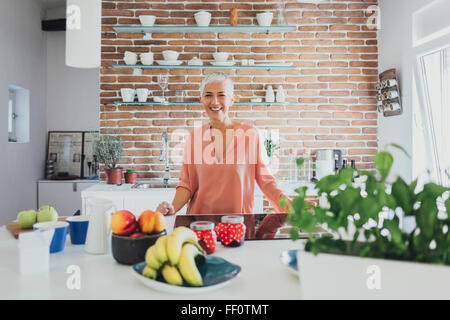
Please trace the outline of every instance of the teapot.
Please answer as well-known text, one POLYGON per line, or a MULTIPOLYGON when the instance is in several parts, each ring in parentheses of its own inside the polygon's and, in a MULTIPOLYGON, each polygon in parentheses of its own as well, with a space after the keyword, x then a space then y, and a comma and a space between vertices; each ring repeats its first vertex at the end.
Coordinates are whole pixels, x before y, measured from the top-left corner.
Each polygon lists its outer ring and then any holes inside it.
POLYGON ((86 239, 85 247, 85 251, 92 254, 106 254, 109 250, 109 238, 111 233, 110 224, 110 214, 116 211, 116 207, 112 201, 101 198, 92 198, 86 198, 86 215, 89 216, 89 222, 86 239))

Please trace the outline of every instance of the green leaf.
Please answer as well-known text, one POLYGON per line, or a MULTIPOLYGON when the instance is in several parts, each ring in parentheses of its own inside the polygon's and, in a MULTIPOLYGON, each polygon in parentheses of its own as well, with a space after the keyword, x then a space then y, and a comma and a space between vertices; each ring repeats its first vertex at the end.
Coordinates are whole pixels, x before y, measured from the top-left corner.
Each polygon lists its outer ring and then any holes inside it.
POLYGON ((377 153, 374 159, 376 169, 377 169, 381 176, 383 182, 385 180, 389 174, 391 168, 393 163, 393 159, 392 155, 388 152, 381 152, 377 153))
POLYGON ((414 198, 414 194, 412 194, 409 187, 404 180, 400 177, 399 176, 392 186, 392 194, 396 201, 397 205, 401 207, 405 213, 405 215, 411 215, 413 210, 414 198))
POLYGON ((432 239, 433 233, 434 223, 436 222, 438 210, 437 205, 435 200, 431 199, 424 199, 421 204, 416 215, 416 220, 417 224, 420 229, 421 233, 428 239, 432 239))
POLYGON ((402 232, 399 226, 399 219, 396 215, 392 220, 384 220, 383 225, 387 230, 389 230, 392 240, 393 244, 402 250, 406 250, 406 246, 403 242, 403 239, 402 232))
POLYGON ((404 152, 407 157, 411 159, 411 157, 407 151, 403 147, 399 145, 394 143, 391 143, 386 146, 387 147, 391 146, 396 148, 404 152))

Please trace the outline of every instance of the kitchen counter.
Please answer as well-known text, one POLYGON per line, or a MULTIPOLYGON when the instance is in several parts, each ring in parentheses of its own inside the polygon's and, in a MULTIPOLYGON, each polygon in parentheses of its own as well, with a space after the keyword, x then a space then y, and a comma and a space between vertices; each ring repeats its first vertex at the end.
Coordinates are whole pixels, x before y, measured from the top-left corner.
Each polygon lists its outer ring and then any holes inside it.
MULTIPOLYGON (((242 267, 240 274, 227 285, 217 290, 195 295, 170 295, 166 293, 159 292, 147 287, 134 277, 131 266, 122 265, 117 263, 110 254, 102 255, 92 255, 84 252, 84 246, 71 245, 68 235, 65 251, 50 255, 50 270, 47 274, 22 276, 19 272, 18 249, 18 240, 14 239, 5 226, 1 226, 0 231, 0 299, 114 299, 191 300, 195 299, 206 300, 234 300, 239 299, 256 300, 279 299, 283 300, 294 299, 300 299, 299 279, 285 268, 281 263, 279 258, 282 251, 299 248, 303 242, 287 240, 260 240, 246 241, 242 247, 234 248, 227 248, 219 244, 214 254, 242 267), (80 289, 68 289, 66 284, 71 277, 70 266, 78 266, 81 274, 81 284, 80 289)), ((167 217, 167 230, 171 231, 173 227, 174 217, 167 217)))

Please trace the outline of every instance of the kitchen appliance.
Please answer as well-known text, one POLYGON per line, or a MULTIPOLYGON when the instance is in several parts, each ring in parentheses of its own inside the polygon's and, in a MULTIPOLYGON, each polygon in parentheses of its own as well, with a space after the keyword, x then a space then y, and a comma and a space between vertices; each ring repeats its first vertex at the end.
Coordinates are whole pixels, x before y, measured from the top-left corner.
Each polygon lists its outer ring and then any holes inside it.
POLYGON ((342 167, 342 151, 335 149, 322 149, 316 151, 316 179, 320 179, 326 176, 331 175, 335 173, 335 165, 336 155, 338 156, 337 163, 337 167, 339 171, 342 167))
POLYGON ((92 197, 86 199, 86 214, 89 218, 88 228, 85 245, 85 251, 92 254, 104 254, 108 253, 109 249, 110 223, 110 215, 116 211, 116 207, 112 201, 105 199, 92 197))

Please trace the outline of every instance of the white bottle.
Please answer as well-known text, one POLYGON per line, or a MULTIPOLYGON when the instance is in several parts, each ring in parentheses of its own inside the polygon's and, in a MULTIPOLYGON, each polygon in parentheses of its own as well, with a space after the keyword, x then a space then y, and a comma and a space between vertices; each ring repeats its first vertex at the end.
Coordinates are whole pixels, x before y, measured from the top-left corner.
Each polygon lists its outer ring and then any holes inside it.
POLYGON ((276 97, 276 101, 279 102, 285 102, 285 93, 283 88, 282 85, 279 85, 277 89, 276 97))
POLYGON ((269 85, 266 91, 265 100, 265 102, 274 102, 275 96, 274 98, 274 93, 273 89, 271 85, 269 85))

